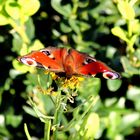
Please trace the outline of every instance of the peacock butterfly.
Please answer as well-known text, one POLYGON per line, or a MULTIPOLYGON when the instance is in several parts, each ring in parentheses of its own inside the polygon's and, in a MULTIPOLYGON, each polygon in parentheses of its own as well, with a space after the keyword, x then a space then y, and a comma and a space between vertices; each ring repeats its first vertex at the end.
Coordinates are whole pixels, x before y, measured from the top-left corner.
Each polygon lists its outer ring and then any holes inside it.
POLYGON ((70 49, 53 47, 48 47, 38 51, 34 51, 24 56, 18 57, 18 61, 22 62, 24 64, 31 66, 33 66, 46 69, 53 72, 58 73, 65 73, 67 77, 71 77, 73 75, 95 76, 97 74, 102 73, 103 77, 107 79, 117 79, 121 77, 119 73, 115 72, 102 62, 97 60, 94 58, 84 53, 78 52, 78 51, 74 49, 70 49))

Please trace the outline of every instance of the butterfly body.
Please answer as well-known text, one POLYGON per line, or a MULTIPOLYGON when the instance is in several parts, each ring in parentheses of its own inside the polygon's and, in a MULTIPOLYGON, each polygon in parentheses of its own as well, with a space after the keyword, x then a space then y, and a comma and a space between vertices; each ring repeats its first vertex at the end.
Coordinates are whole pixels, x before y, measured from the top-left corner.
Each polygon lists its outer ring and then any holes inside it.
POLYGON ((40 51, 34 51, 24 56, 19 57, 18 60, 19 61, 27 65, 46 69, 53 72, 58 73, 64 73, 69 77, 71 77, 73 75, 79 75, 90 76, 90 75, 94 76, 99 73, 102 73, 104 78, 109 79, 115 79, 120 78, 120 75, 116 72, 111 69, 106 65, 102 62, 98 61, 94 58, 84 53, 79 52, 73 49, 60 48, 52 47, 47 47, 47 48, 39 50, 40 51))

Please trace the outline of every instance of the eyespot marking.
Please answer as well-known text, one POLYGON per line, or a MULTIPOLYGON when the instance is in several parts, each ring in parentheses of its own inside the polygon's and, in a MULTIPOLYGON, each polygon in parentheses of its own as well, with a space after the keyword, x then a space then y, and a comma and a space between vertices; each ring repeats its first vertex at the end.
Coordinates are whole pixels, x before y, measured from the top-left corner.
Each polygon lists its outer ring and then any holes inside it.
POLYGON ((33 61, 28 60, 26 63, 28 63, 28 65, 33 65, 33 61))
POLYGON ((96 62, 96 59, 90 58, 88 57, 84 60, 83 65, 84 65, 94 62, 96 62))
POLYGON ((69 49, 67 51, 69 55, 71 53, 71 49, 69 49))
POLYGON ((103 77, 107 79, 120 79, 121 77, 119 73, 110 71, 105 72, 103 73, 103 77))
POLYGON ((41 52, 48 56, 51 55, 50 51, 46 50, 41 50, 41 52))
POLYGON ((46 55, 50 58, 55 59, 54 55, 50 52, 52 51, 46 50, 41 50, 39 51, 46 55))
POLYGON ((22 57, 21 59, 20 57, 20 62, 21 62, 26 65, 31 66, 35 66, 36 67, 37 66, 37 62, 34 60, 30 58, 26 57, 22 57))

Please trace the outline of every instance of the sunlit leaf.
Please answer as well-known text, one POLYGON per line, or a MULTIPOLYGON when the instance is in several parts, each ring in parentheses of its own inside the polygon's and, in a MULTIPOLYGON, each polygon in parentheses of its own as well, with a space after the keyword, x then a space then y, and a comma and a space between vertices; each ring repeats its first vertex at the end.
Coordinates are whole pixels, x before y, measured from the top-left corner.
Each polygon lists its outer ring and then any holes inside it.
POLYGON ((35 68, 26 66, 27 65, 22 64, 15 59, 14 61, 13 59, 12 65, 13 63, 13 67, 17 70, 22 73, 26 73, 26 72, 30 71, 31 73, 35 71, 35 68))
POLYGON ((10 16, 14 19, 19 19, 20 17, 20 9, 21 11, 20 7, 16 1, 12 0, 7 0, 9 1, 6 1, 5 9, 9 16, 10 16))
POLYGON ((127 37, 126 32, 121 28, 117 26, 113 28, 112 27, 111 31, 113 34, 114 35, 118 37, 127 42, 129 41, 127 37))
POLYGON ((36 39, 32 45, 30 46, 29 51, 29 52, 42 49, 43 47, 44 49, 44 46, 40 41, 36 39))
POLYGON ((136 19, 131 21, 130 20, 129 25, 133 33, 139 33, 140 25, 140 23, 138 19, 136 19))
POLYGON ((118 3, 118 8, 120 12, 123 17, 124 18, 128 20, 133 20, 135 16, 135 12, 133 7, 132 7, 128 1, 122 1, 120 0, 118 3))
POLYGON ((22 12, 29 16, 30 16, 36 13, 40 7, 40 3, 39 0, 23 0, 25 1, 21 0, 18 0, 18 4, 21 6, 22 10, 22 12))
POLYGON ((90 113, 86 119, 84 120, 86 120, 85 123, 85 133, 84 138, 86 139, 90 138, 94 138, 96 134, 99 129, 100 123, 100 119, 98 115, 99 114, 94 113, 90 113))
POLYGON ((9 24, 9 18, 6 14, 2 13, 0 13, 0 25, 4 25, 9 24))

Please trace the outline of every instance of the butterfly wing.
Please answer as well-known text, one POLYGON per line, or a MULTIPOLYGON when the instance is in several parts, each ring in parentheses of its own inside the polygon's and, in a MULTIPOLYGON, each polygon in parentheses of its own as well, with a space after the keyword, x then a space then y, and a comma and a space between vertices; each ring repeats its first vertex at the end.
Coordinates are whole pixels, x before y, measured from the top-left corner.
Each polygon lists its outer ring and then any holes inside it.
POLYGON ((49 48, 42 49, 38 51, 34 51, 29 54, 26 55, 18 58, 19 61, 27 65, 32 66, 38 67, 40 68, 44 68, 54 72, 64 72, 63 64, 63 60, 62 58, 66 56, 65 49, 61 48, 51 47, 47 47, 49 48))
POLYGON ((79 51, 73 50, 72 49, 71 54, 74 60, 73 61, 75 62, 74 67, 75 74, 83 75, 88 76, 92 75, 93 76, 94 76, 99 73, 102 73, 104 78, 109 79, 115 79, 120 78, 120 74, 114 71, 102 62, 98 61, 92 57, 86 54, 78 52, 79 51))
POLYGON ((85 75, 92 75, 94 76, 99 73, 102 73, 104 78, 109 79, 116 79, 120 78, 120 77, 119 73, 116 72, 112 70, 106 65, 102 62, 98 61, 94 62, 92 62, 88 64, 84 65, 86 66, 80 67, 79 67, 78 71, 77 69, 78 73, 85 75))
POLYGON ((73 49, 60 48, 52 47, 47 47, 47 48, 39 50, 40 51, 34 51, 29 54, 26 55, 18 58, 19 61, 27 65, 32 66, 38 67, 40 68, 44 68, 57 73, 62 73, 60 72, 66 73, 67 76, 71 76, 75 74, 79 75, 83 75, 87 76, 90 75, 94 76, 99 73, 102 73, 104 78, 109 79, 115 79, 120 78, 120 75, 116 72, 112 70, 102 62, 98 61, 92 57, 87 55, 88 54, 81 53, 73 49))

